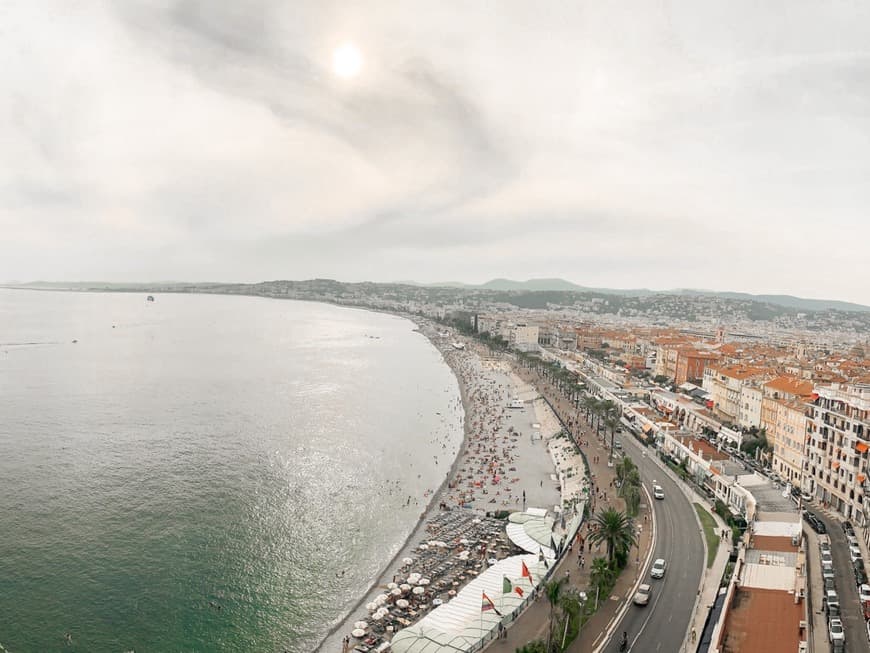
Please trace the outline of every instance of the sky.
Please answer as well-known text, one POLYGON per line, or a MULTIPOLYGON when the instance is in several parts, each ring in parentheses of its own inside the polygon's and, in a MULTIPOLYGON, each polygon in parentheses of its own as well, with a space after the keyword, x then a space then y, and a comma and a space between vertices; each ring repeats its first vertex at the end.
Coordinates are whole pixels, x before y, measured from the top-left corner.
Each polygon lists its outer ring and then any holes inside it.
POLYGON ((698 288, 790 294, 870 303, 870 2, 657 0, 593 2, 463 1, 110 0, 6 0, 0 11, 0 280, 243 281, 324 277, 348 281, 465 281, 559 277, 592 287, 698 288), (336 52, 352 52, 350 68, 334 61, 336 52))

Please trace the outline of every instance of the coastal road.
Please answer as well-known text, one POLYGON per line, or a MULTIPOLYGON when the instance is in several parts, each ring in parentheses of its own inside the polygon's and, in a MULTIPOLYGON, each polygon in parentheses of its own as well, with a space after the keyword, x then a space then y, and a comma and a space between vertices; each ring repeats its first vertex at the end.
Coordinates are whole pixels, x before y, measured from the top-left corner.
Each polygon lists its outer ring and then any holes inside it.
POLYGON ((647 449, 647 458, 641 455, 645 449, 628 432, 617 436, 622 442, 626 452, 638 466, 644 484, 652 495, 652 484, 654 480, 664 489, 665 500, 652 500, 656 518, 657 539, 651 559, 664 558, 668 566, 664 579, 650 579, 648 573, 642 582, 650 584, 653 590, 649 606, 641 607, 631 604, 604 651, 617 653, 623 631, 627 632, 631 650, 655 653, 677 653, 680 649, 691 619, 704 568, 704 548, 693 506, 677 485, 651 457, 656 455, 654 449, 647 449))

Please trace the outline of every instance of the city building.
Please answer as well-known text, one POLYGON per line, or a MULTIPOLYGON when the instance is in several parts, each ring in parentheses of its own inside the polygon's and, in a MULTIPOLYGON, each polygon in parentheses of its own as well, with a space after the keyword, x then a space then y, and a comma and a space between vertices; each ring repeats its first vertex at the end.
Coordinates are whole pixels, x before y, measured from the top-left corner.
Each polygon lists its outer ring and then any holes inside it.
POLYGON ((803 489, 825 505, 837 511, 843 518, 851 520, 863 527, 868 524, 870 486, 868 482, 868 451, 870 447, 870 383, 843 384, 836 383, 829 386, 817 386, 811 408, 812 412, 809 420, 804 470, 803 489))

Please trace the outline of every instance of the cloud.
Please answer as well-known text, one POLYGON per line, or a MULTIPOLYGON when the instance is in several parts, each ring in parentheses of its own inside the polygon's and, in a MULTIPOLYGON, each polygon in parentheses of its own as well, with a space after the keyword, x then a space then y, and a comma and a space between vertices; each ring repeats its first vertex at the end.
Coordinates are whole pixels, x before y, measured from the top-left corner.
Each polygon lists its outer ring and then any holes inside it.
POLYGON ((863 279, 870 276, 870 264, 862 249, 870 234, 864 214, 870 198, 870 9, 859 4, 827 6, 798 1, 710 3, 682 0, 660 5, 569 3, 389 3, 157 0, 75 4, 56 2, 7 4, 0 50, 0 142, 0 278, 237 279, 326 276, 354 279, 484 279, 497 276, 563 276, 586 285, 685 285, 837 296, 870 303, 863 279), (341 81, 330 70, 331 52, 344 41, 354 41, 365 57, 361 76, 341 81))

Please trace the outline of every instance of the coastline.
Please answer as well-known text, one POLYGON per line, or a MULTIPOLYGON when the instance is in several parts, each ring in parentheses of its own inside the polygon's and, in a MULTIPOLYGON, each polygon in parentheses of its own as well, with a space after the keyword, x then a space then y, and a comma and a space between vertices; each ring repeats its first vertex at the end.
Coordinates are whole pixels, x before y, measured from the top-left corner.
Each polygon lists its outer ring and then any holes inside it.
MULTIPOLYGON (((341 651, 339 632, 348 629, 356 614, 375 594, 380 593, 380 586, 385 585, 392 577, 391 571, 403 557, 409 555, 423 537, 427 523, 440 512, 439 503, 443 498, 448 485, 455 476, 461 459, 461 455, 468 443, 471 426, 468 390, 461 376, 455 368, 455 361, 438 346, 437 332, 432 323, 420 318, 391 312, 387 313, 410 321, 416 326, 416 330, 438 351, 456 379, 463 409, 462 420, 462 439, 449 469, 442 482, 432 494, 411 531, 392 558, 388 560, 370 585, 362 592, 358 601, 352 605, 324 635, 314 648, 314 652, 329 651, 328 647, 334 645, 336 651, 341 651)), ((372 309, 363 309, 378 312, 372 309)))

